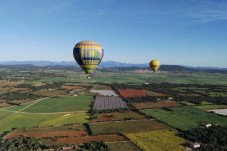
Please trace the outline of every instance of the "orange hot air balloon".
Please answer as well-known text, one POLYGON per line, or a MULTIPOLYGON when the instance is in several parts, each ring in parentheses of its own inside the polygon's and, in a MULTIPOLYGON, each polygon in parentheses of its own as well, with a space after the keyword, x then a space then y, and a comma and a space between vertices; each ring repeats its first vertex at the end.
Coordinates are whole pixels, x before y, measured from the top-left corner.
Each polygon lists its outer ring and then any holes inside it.
POLYGON ((150 66, 153 72, 154 70, 154 72, 158 71, 158 70, 160 66, 160 61, 158 60, 151 60, 150 62, 150 66))

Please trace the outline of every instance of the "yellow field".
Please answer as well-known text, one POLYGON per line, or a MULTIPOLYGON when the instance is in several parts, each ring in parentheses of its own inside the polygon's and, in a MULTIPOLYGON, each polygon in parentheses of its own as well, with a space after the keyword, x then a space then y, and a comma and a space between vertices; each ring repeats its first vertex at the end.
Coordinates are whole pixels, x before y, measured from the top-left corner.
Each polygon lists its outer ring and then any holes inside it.
POLYGON ((175 131, 165 130, 156 130, 158 131, 144 132, 136 133, 132 133, 126 134, 128 138, 129 138, 139 145, 140 147, 146 151, 161 151, 165 150, 172 151, 183 151, 185 150, 185 146, 180 145, 185 143, 185 141, 184 139, 177 136, 175 131))

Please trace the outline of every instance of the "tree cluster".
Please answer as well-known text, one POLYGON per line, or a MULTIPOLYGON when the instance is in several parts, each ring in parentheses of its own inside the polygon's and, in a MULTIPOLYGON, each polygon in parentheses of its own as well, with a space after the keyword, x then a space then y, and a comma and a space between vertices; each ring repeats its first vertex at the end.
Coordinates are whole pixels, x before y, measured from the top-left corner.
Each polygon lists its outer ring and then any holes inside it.
POLYGON ((218 125, 220 126, 212 126, 207 128, 205 127, 195 128, 184 132, 185 137, 190 140, 199 142, 203 144, 201 148, 198 150, 205 151, 216 150, 221 151, 225 149, 227 150, 227 126, 222 126, 218 125))

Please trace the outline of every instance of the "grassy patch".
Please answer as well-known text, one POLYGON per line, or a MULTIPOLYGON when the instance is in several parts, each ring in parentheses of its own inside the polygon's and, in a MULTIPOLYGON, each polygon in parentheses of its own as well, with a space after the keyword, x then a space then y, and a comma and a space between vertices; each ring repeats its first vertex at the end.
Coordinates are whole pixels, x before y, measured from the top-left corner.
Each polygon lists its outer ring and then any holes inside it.
POLYGON ((145 150, 150 150, 161 151, 165 150, 172 151, 181 151, 186 149, 181 145, 185 143, 185 141, 184 139, 177 136, 175 131, 164 130, 160 130, 158 131, 144 132, 129 134, 127 134, 127 138, 128 137, 134 141, 142 148, 145 150))
POLYGON ((64 97, 50 98, 43 100, 28 108, 24 110, 24 112, 39 113, 47 113, 60 112, 64 112, 81 111, 85 111, 89 110, 89 105, 90 105, 93 98, 92 96, 67 96, 69 97, 64 97))
POLYGON ((140 120, 138 121, 127 121, 117 122, 99 123, 89 123, 89 125, 91 129, 93 135, 102 134, 108 134, 122 132, 120 133, 129 132, 138 132, 145 131, 158 130, 167 129, 171 128, 166 125, 155 120, 140 120))
POLYGON ((203 122, 214 123, 223 125, 227 125, 227 119, 226 117, 222 117, 218 115, 210 113, 207 112, 196 108, 187 106, 188 107, 180 107, 174 108, 170 110, 156 109, 148 109, 142 110, 140 111, 146 114, 146 115, 151 116, 157 119, 174 127, 182 130, 186 130, 197 127, 203 122))
POLYGON ((196 108, 203 110, 207 110, 220 109, 227 109, 227 105, 202 105, 198 106, 193 106, 196 108))
POLYGON ((10 107, 4 109, 2 110, 11 111, 18 111, 36 102, 38 100, 34 101, 31 101, 27 103, 25 103, 18 105, 10 107))
POLYGON ((95 115, 97 118, 91 121, 93 122, 97 122, 112 121, 120 121, 128 119, 129 121, 129 119, 132 120, 138 120, 146 118, 142 115, 135 112, 129 111, 128 111, 121 113, 117 112, 113 113, 95 114, 95 115))
POLYGON ((20 113, 14 114, 7 112, 0 112, 0 117, 2 116, 6 117, 4 119, 0 121, 0 134, 5 131, 11 130, 12 127, 22 128, 23 127, 43 126, 49 126, 51 125, 56 126, 65 124, 76 123, 86 123, 87 121, 88 115, 85 113, 81 113, 73 114, 66 116, 64 115, 66 114, 30 114, 20 113))
POLYGON ((107 143, 108 147, 112 150, 110 151, 140 151, 140 149, 138 149, 135 145, 130 142, 118 142, 114 143, 107 143))

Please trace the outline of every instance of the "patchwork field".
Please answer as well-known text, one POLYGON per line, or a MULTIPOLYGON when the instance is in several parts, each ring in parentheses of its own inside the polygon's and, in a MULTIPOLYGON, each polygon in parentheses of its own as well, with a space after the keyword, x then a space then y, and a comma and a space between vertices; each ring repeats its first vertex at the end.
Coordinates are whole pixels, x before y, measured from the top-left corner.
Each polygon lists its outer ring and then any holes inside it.
POLYGON ((11 105, 5 102, 1 102, 3 103, 0 103, 0 109, 3 108, 10 107, 11 105))
POLYGON ((221 109, 227 109, 227 105, 196 105, 198 106, 193 106, 193 107, 203 110, 208 110, 221 109))
POLYGON ((95 102, 94 103, 93 110, 106 110, 115 109, 126 108, 128 107, 125 101, 123 101, 123 99, 119 97, 114 96, 116 97, 100 96, 96 96, 95 102))
POLYGON ((186 141, 182 138, 178 137, 175 131, 163 130, 158 130, 156 131, 147 132, 143 132, 137 133, 127 134, 127 137, 134 141, 135 142, 142 148, 147 151, 169 151, 181 151, 185 150, 185 147, 181 145, 184 144, 186 141))
POLYGON ((113 90, 94 90, 94 89, 90 91, 90 93, 97 94, 103 96, 118 96, 118 94, 113 90))
POLYGON ((0 92, 4 93, 9 92, 24 92, 31 91, 31 89, 27 88, 22 88, 8 87, 0 87, 0 92))
POLYGON ((23 111, 23 112, 38 113, 47 113, 62 112, 66 112, 83 111, 87 111, 89 110, 89 106, 93 100, 93 96, 66 96, 68 97, 63 97, 49 98, 41 101, 24 110, 23 111))
POLYGON ((86 123, 89 117, 86 113, 66 114, 59 113, 49 114, 37 114, 39 113, 34 114, 26 113, 28 114, 22 113, 17 113, 15 114, 11 112, 1 111, 0 112, 0 117, 4 117, 0 119, 0 134, 4 132, 4 131, 8 131, 12 129, 13 127, 22 128, 26 127, 29 128, 35 126, 51 126, 49 125, 57 126, 65 124, 80 123, 86 123))
POLYGON ((121 132, 121 133, 130 132, 135 132, 148 131, 157 130, 170 129, 170 127, 166 125, 155 120, 141 120, 135 121, 131 120, 133 121, 122 121, 116 122, 98 123, 89 123, 89 126, 92 132, 92 135, 103 134, 109 134, 121 132))
POLYGON ((222 117, 218 115, 211 113, 192 107, 186 106, 188 107, 178 107, 166 110, 160 109, 151 109, 139 110, 143 113, 167 124, 175 128, 177 128, 183 130, 188 130, 192 128, 198 127, 201 123, 205 122, 212 123, 216 124, 227 125, 227 119, 226 117, 222 117))
POLYGON ((117 135, 99 135, 97 136, 90 136, 78 137, 62 138, 57 138, 50 140, 52 139, 41 139, 41 141, 45 144, 55 145, 68 144, 77 144, 89 142, 96 141, 110 142, 123 141, 125 140, 125 138, 121 136, 117 135))
POLYGON ((19 105, 15 105, 11 107, 5 108, 4 108, 1 110, 8 111, 19 111, 37 102, 39 100, 34 100, 36 101, 30 101, 26 103, 23 103, 19 105))
POLYGON ((166 94, 152 91, 148 91, 149 96, 169 96, 166 94))
POLYGON ((50 97, 62 95, 66 94, 66 91, 64 90, 58 90, 54 89, 56 90, 43 90, 35 91, 34 94, 42 96, 50 97))
POLYGON ((74 125, 67 126, 55 127, 50 127, 34 128, 30 128, 18 129, 12 132, 8 135, 7 135, 6 139, 10 139, 19 137, 23 136, 28 137, 43 138, 47 137, 51 138, 56 137, 80 137, 88 135, 87 131, 86 133, 86 128, 82 125, 78 124, 74 124, 74 125))
POLYGON ((0 87, 13 87, 18 85, 24 82, 18 81, 11 81, 1 80, 0 83, 0 87))
POLYGON ((107 85, 97 84, 95 84, 93 88, 95 90, 112 90, 111 86, 107 85))
POLYGON ((149 94, 150 93, 146 90, 138 90, 130 89, 122 90, 123 89, 119 90, 118 91, 122 97, 126 98, 131 97, 135 97, 148 96, 149 94))
POLYGON ((183 106, 179 103, 174 101, 162 101, 158 102, 154 102, 156 103, 151 102, 141 103, 131 103, 135 108, 140 109, 156 108, 169 107, 176 107, 183 106))
POLYGON ((60 88, 62 89, 69 90, 86 90, 86 87, 81 86, 77 85, 64 85, 60 88))
POLYGON ((108 147, 112 150, 110 151, 142 151, 140 149, 130 142, 126 141, 127 142, 119 142, 111 143, 107 143, 108 147))
POLYGON ((97 118, 91 121, 94 122, 99 122, 114 121, 132 120, 136 120, 145 119, 145 116, 137 113, 135 112, 130 111, 126 111, 122 113, 117 112, 109 113, 99 114, 95 114, 95 115, 97 118))

